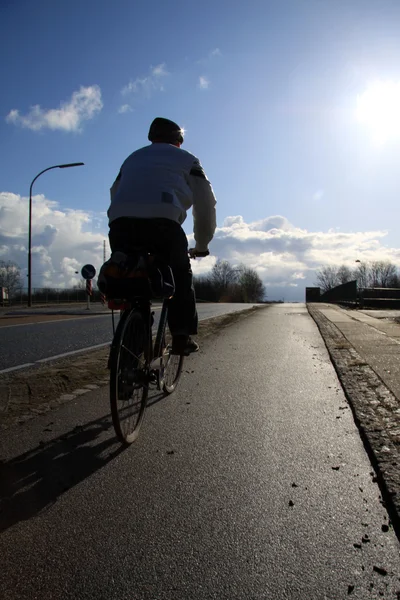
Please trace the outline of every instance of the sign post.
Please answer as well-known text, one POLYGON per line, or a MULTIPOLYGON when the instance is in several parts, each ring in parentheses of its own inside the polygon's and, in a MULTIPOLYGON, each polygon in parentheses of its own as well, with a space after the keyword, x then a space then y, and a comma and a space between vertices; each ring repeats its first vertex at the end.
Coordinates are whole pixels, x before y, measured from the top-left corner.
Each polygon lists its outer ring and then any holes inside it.
POLYGON ((92 280, 90 279, 88 280, 86 280, 86 285, 87 303, 87 310, 90 310, 90 298, 93 292, 92 291, 92 280))
POLYGON ((81 272, 82 277, 86 280, 87 307, 87 310, 90 310, 90 297, 93 293, 92 284, 92 280, 96 274, 96 270, 94 266, 89 264, 83 266, 81 272))

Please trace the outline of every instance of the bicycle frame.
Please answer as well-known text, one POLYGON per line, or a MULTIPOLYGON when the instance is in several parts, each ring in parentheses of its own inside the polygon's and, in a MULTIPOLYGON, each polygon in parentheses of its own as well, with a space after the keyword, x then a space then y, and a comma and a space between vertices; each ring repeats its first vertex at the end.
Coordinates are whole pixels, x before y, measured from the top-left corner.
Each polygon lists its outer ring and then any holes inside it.
MULTIPOLYGON (((153 374, 157 377, 157 389, 161 389, 163 378, 163 368, 164 366, 162 358, 163 342, 167 323, 168 311, 168 299, 163 300, 161 313, 154 344, 153 343, 152 325, 154 313, 151 309, 152 305, 151 300, 138 299, 129 303, 131 307, 127 307, 122 310, 132 311, 136 310, 140 312, 144 321, 147 325, 149 347, 148 348, 148 360, 145 368, 148 373, 150 382, 153 374)), ((113 338, 116 330, 114 318, 114 310, 112 310, 113 338)))
MULTIPOLYGON (((184 353, 172 354, 172 340, 166 332, 169 303, 173 293, 174 283, 173 277, 164 279, 163 271, 158 271, 159 279, 154 279, 155 287, 148 281, 149 287, 130 281, 117 285, 111 278, 110 285, 111 295, 122 300, 109 299, 108 305, 112 312, 113 335, 108 364, 110 371, 110 400, 112 420, 117 437, 124 444, 130 444, 136 440, 145 414, 150 385, 154 385, 166 395, 172 394, 175 390, 181 375, 184 358, 184 353), (150 294, 164 298, 156 334, 153 338, 154 313, 150 294), (114 310, 120 311, 120 322, 116 324, 114 318, 114 310)), ((149 280, 149 273, 139 265, 131 275, 132 279, 145 277, 149 280)), ((115 273, 111 272, 110 277, 115 279, 115 273)), ((144 266, 146 266, 146 256, 144 256, 144 266)))

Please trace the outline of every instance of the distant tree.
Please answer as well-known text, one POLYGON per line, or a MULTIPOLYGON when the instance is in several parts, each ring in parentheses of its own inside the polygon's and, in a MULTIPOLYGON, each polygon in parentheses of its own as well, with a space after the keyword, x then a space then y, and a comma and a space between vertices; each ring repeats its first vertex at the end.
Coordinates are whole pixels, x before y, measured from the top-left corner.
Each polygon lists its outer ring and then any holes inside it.
POLYGON ((6 261, 0 260, 0 287, 4 287, 8 289, 9 298, 13 298, 17 292, 21 291, 23 286, 21 276, 21 270, 19 266, 15 263, 11 261, 6 261))
POLYGON ((228 261, 219 259, 212 268, 210 276, 210 280, 217 296, 218 300, 222 297, 227 295, 230 287, 238 281, 239 273, 237 269, 233 268, 231 264, 228 261))
POLYGON ((366 288, 370 286, 370 279, 371 277, 369 268, 367 264, 363 262, 360 262, 355 270, 354 269, 353 276, 355 280, 356 278, 358 288, 366 288))
POLYGON ((260 277, 256 271, 244 265, 237 267, 233 267, 227 260, 218 260, 209 274, 194 277, 194 285, 196 293, 196 297, 202 300, 214 301, 245 302, 263 302, 266 296, 266 289, 260 277))
POLYGON ((352 272, 350 268, 345 265, 341 265, 338 269, 337 272, 337 277, 339 282, 339 286, 341 284, 349 283, 347 282, 354 280, 354 277, 352 272))
POLYGON ((389 287, 394 288, 400 288, 400 278, 398 273, 396 270, 396 273, 392 276, 390 278, 388 283, 389 287))
POLYGON ((266 294, 266 289, 258 273, 254 269, 241 265, 238 270, 239 274, 237 285, 240 290, 243 302, 260 302, 264 301, 266 294))
POLYGON ((80 279, 77 284, 76 283, 73 287, 74 290, 85 290, 86 288, 86 280, 82 279, 80 279))
POLYGON ((196 298, 212 302, 217 302, 217 297, 216 292, 213 286, 210 276, 204 275, 202 276, 196 276, 193 278, 196 295, 196 298))
POLYGON ((396 266, 388 261, 375 261, 371 263, 371 281, 373 287, 389 287, 390 282, 396 274, 396 266))
POLYGON ((316 283, 321 289, 323 293, 341 284, 338 275, 338 267, 325 266, 320 269, 316 271, 316 283))
POLYGON ((396 287, 400 285, 399 277, 396 266, 388 261, 374 261, 370 263, 359 262, 356 268, 352 270, 345 265, 329 267, 323 267, 316 272, 316 283, 321 289, 323 293, 339 285, 353 280, 357 280, 358 288, 379 287, 396 287))

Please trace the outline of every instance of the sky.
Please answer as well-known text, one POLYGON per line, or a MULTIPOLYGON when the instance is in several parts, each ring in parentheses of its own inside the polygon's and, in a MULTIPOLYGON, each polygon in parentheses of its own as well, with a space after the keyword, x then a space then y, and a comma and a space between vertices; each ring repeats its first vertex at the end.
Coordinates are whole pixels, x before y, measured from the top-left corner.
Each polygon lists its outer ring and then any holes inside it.
MULTIPOLYGON (((248 0, 240 4, 225 0, 182 1, 74 0, 64 3, 47 0, 0 0, 0 260, 11 260, 19 264, 26 282, 27 264, 29 187, 33 178, 44 168, 62 163, 85 162, 85 166, 46 172, 34 183, 32 227, 33 259, 33 287, 68 287, 79 283, 81 266, 89 262, 100 268, 108 232, 109 189, 124 159, 134 150, 147 144, 148 127, 156 115, 173 119, 186 129, 184 148, 199 157, 217 197, 217 231, 210 245, 210 257, 193 262, 194 273, 207 273, 218 258, 244 264, 256 269, 266 286, 268 300, 303 301, 305 287, 314 285, 318 268, 343 264, 355 268, 355 261, 389 260, 400 268, 399 228, 400 138, 400 3, 396 0, 248 0)), ((192 242, 192 218, 190 213, 183 227, 192 242)))

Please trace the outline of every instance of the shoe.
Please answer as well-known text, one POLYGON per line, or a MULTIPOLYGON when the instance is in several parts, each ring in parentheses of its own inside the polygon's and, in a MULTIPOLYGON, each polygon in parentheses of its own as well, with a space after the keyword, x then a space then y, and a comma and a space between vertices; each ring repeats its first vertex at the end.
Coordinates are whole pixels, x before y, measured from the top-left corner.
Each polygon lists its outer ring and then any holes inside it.
POLYGON ((199 345, 189 336, 188 341, 187 339, 186 349, 187 355, 197 352, 199 349, 199 345))
POLYGON ((199 351, 199 345, 189 336, 179 335, 173 336, 171 354, 176 355, 181 355, 188 356, 192 353, 199 351))

